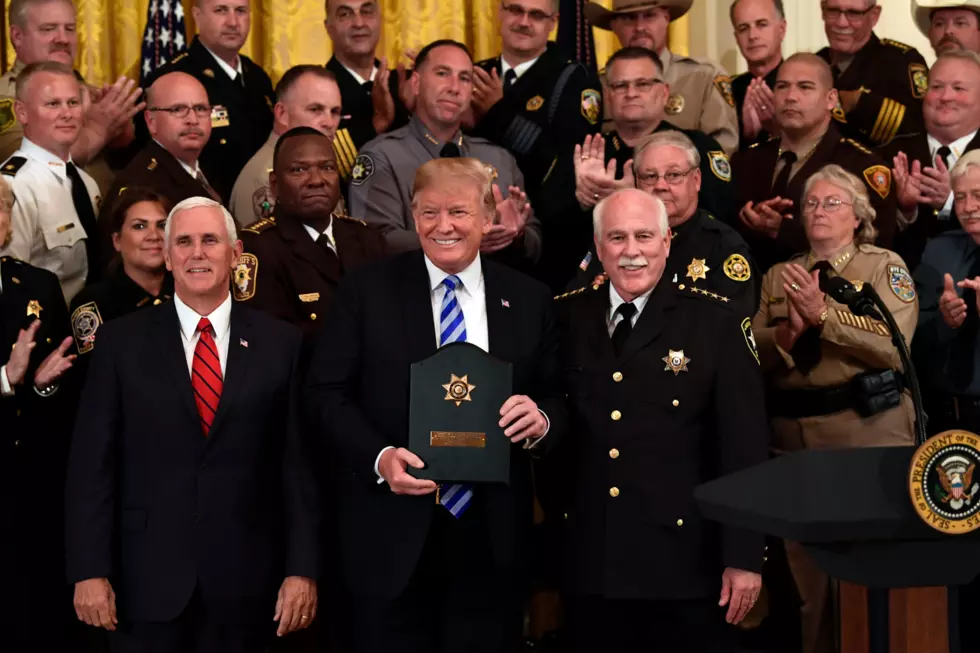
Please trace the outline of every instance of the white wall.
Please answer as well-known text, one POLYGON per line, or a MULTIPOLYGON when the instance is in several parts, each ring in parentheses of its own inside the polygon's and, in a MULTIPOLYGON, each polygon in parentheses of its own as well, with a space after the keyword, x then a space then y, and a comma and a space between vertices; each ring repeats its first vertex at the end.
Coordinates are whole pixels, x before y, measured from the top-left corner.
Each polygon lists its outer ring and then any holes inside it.
MULTIPOLYGON (((697 0, 689 13, 690 55, 713 59, 734 74, 746 71, 746 65, 738 51, 732 31, 729 15, 730 0, 697 0)), ((800 51, 817 51, 827 44, 818 0, 784 0, 788 26, 783 48, 784 57, 800 51)), ((876 31, 880 38, 890 38, 916 47, 931 66, 935 57, 927 38, 918 31, 911 17, 911 0, 878 0, 883 9, 876 31)))

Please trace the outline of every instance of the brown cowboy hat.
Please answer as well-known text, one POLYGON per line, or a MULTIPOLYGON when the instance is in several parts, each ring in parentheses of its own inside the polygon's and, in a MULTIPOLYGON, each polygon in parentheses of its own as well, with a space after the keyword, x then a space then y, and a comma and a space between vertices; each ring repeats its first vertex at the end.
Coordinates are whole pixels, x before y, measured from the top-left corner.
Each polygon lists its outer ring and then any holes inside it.
POLYGON ((939 9, 950 9, 959 8, 972 10, 980 15, 980 0, 913 0, 912 7, 912 12, 914 20, 919 30, 927 37, 931 26, 933 12, 939 9))
POLYGON ((638 12, 658 7, 668 9, 670 21, 674 21, 687 13, 693 4, 693 0, 613 0, 611 10, 595 2, 589 2, 584 9, 585 16, 592 25, 603 30, 609 30, 612 19, 620 15, 638 12))

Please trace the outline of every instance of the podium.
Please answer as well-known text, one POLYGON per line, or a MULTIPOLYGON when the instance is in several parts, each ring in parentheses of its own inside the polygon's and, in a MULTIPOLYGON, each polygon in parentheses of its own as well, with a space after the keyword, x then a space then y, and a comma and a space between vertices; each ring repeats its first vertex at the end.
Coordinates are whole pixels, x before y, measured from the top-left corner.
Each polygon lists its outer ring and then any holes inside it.
POLYGON ((843 653, 871 653, 871 625, 863 597, 864 587, 889 588, 888 653, 951 653, 945 586, 968 583, 980 573, 980 532, 949 536, 926 525, 915 512, 908 492, 908 472, 915 446, 809 450, 783 456, 697 487, 695 497, 706 519, 800 542, 826 573, 842 582, 841 632, 843 653))

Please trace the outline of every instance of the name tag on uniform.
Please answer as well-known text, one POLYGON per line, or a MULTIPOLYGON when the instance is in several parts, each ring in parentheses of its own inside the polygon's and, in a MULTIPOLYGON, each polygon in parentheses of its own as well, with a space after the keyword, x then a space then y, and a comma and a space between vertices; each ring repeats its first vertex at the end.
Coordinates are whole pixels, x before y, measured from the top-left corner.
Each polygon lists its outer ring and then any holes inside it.
POLYGON ((57 233, 63 233, 74 228, 76 224, 72 223, 68 223, 70 224, 62 225, 56 228, 57 233))
POLYGON ((223 105, 216 105, 212 107, 211 118, 211 124, 212 128, 226 127, 230 125, 228 111, 223 105))
POLYGON ((300 301, 306 303, 318 301, 320 298, 320 293, 316 292, 312 293, 299 294, 300 301))

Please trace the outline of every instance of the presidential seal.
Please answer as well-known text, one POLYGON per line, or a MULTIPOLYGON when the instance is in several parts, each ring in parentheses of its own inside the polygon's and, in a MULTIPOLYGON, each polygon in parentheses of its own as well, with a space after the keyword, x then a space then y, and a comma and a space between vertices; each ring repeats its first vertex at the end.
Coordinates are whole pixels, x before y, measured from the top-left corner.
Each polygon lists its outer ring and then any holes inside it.
POLYGON ((915 511, 926 524, 941 532, 949 534, 964 534, 980 528, 980 483, 975 478, 975 473, 980 462, 980 436, 967 431, 950 430, 935 435, 918 448, 913 456, 909 472, 909 491, 915 511))
POLYGON ((464 375, 460 377, 452 373, 449 384, 443 384, 442 388, 446 390, 445 400, 455 402, 458 408, 463 401, 472 401, 471 397, 471 393, 477 386, 468 383, 468 375, 464 375))

